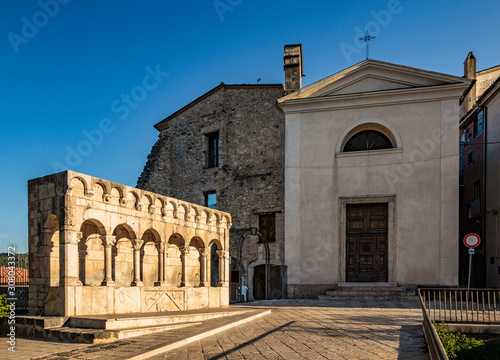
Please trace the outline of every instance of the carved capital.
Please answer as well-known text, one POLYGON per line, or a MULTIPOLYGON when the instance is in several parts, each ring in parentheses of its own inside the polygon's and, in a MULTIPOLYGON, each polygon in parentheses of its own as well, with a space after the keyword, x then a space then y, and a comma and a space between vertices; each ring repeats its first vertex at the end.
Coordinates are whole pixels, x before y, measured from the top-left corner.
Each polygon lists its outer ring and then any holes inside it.
POLYGON ((156 246, 158 250, 158 251, 163 252, 165 251, 165 243, 161 242, 157 243, 156 242, 156 246))
POLYGON ((116 237, 111 235, 105 235, 101 236, 101 238, 102 241, 104 246, 113 246, 116 242, 116 237))
POLYGON ((208 248, 200 248, 199 250, 200 258, 204 258, 208 257, 208 255, 210 251, 210 249, 208 248))
POLYGON ((144 204, 138 201, 135 203, 135 207, 137 211, 142 211, 144 207, 144 204))
POLYGON ((164 217, 168 216, 168 210, 166 208, 162 208, 162 212, 161 210, 162 216, 166 216, 164 217))
POLYGON ((103 202, 108 203, 111 201, 112 197, 110 194, 104 194, 103 197, 103 202))
POLYGON ((126 207, 126 206, 128 202, 128 200, 124 198, 120 198, 119 203, 122 207, 126 207))
POLYGON ((174 218, 178 219, 179 217, 179 213, 180 215, 179 211, 175 210, 173 212, 174 218))
POLYGON ((71 186, 67 186, 69 187, 66 189, 66 191, 65 195, 70 196, 71 196, 73 192, 73 188, 71 186))
POLYGON ((220 258, 229 259, 229 252, 225 250, 218 250, 216 251, 220 258))
POLYGON ((66 231, 65 233, 65 237, 64 242, 66 244, 77 245, 82 238, 83 237, 83 233, 81 232, 66 231))
POLYGON ((189 254, 190 248, 188 247, 182 247, 181 249, 180 247, 181 256, 185 256, 189 254))
POLYGON ((150 213, 151 213, 153 214, 156 210, 156 206, 154 205, 150 205, 148 209, 150 213))
POLYGON ((132 240, 131 241, 132 245, 135 250, 140 250, 140 249, 144 243, 144 241, 139 239, 134 239, 132 240))

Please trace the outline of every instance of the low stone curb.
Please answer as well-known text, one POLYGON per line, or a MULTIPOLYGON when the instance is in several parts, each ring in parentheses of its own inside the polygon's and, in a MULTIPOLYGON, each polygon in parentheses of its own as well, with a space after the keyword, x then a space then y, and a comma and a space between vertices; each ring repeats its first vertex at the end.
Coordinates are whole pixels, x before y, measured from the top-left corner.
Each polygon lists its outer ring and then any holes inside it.
POLYGON ((166 345, 157 348, 136 356, 129 358, 129 360, 138 360, 147 359, 152 357, 175 349, 188 344, 219 333, 243 324, 269 314, 271 313, 271 310, 266 310, 257 314, 240 320, 221 327, 216 328, 194 336, 166 345))

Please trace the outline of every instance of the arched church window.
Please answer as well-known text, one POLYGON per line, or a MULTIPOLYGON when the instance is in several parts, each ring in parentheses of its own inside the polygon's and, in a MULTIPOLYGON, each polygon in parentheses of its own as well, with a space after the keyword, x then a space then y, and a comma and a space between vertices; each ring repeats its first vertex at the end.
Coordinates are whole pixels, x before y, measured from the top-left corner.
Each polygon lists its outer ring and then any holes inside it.
POLYGON ((378 131, 372 130, 367 130, 356 133, 346 142, 343 151, 346 152, 376 150, 393 148, 392 144, 388 137, 382 133, 378 131))

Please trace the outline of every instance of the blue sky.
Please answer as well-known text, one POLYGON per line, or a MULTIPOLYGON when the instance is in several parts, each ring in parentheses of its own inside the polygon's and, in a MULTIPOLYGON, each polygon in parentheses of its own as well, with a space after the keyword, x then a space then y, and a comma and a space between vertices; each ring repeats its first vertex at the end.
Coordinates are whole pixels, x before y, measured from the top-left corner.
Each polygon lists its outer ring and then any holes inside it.
POLYGON ((67 168, 134 187, 158 134, 153 125, 221 82, 230 83, 255 83, 259 77, 262 83, 283 83, 282 53, 284 44, 303 43, 305 86, 363 60, 366 52, 355 39, 368 28, 375 37, 370 46, 371 58, 462 76, 464 59, 469 51, 475 51, 479 70, 500 64, 500 47, 497 39, 500 4, 496 1, 419 1, 415 0, 355 1, 263 1, 259 0, 145 1, 12 0, 0 2, 0 66, 2 85, 0 89, 0 167, 3 204, 0 208, 0 252, 6 252, 8 245, 17 245, 18 252, 27 252, 27 180, 49 174, 67 168), (94 142, 90 148, 82 145, 89 136, 94 142))

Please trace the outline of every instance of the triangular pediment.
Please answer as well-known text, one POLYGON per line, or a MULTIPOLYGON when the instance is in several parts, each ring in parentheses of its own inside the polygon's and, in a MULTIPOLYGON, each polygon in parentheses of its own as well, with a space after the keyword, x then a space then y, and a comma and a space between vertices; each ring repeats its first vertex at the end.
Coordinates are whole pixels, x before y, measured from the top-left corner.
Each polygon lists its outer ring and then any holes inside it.
POLYGON ((280 103, 287 100, 337 96, 341 96, 395 90, 399 90, 439 86, 468 82, 465 78, 410 67, 376 60, 369 59, 362 62, 301 89, 279 100, 280 103))

